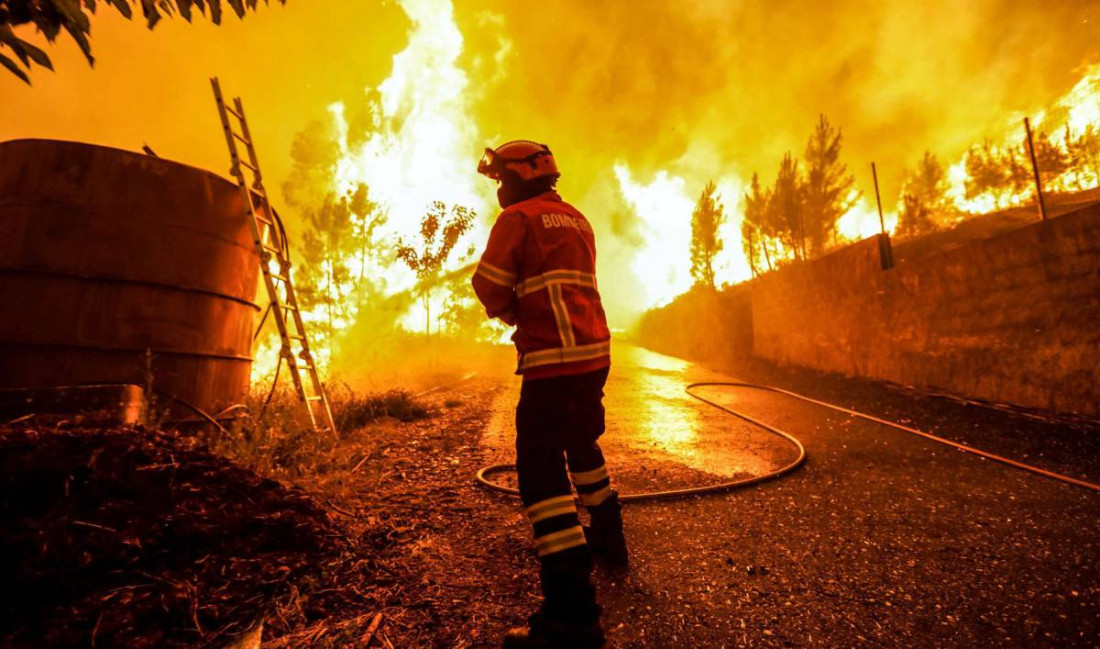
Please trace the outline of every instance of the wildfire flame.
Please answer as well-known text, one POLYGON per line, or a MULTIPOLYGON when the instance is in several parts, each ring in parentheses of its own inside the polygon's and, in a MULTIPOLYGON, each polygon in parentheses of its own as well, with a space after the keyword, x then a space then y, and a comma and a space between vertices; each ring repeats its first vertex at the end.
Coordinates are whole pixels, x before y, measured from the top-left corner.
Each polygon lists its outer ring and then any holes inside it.
MULTIPOLYGON (((1065 152, 1068 148, 1067 131, 1078 134, 1089 128, 1096 129, 1100 126, 1100 64, 1090 66, 1072 89, 1047 108, 1038 110, 1031 118, 1032 129, 1037 136, 1044 133, 1049 135, 1052 143, 1065 152)), ((988 192, 968 198, 966 188, 968 177, 966 167, 967 153, 948 168, 951 198, 957 208, 964 212, 978 214, 1023 204, 1034 200, 1034 188, 1030 185, 1017 191, 988 192)), ((1055 177, 1044 181, 1044 191, 1076 191, 1096 186, 1100 179, 1098 172, 1071 168, 1055 177)), ((1023 114, 1013 114, 1004 120, 998 135, 992 138, 995 151, 1021 145, 1024 137, 1023 114)))
MULTIPOLYGON (((690 241, 690 218, 696 199, 691 190, 701 188, 708 178, 699 176, 687 179, 660 169, 649 184, 638 184, 626 165, 619 164, 614 170, 622 195, 641 223, 643 243, 636 251, 632 270, 644 279, 646 308, 662 305, 691 288, 689 249, 690 241)), ((1100 127, 1100 65, 1092 65, 1076 85, 1048 109, 1037 112, 1032 121, 1034 130, 1051 134, 1051 141, 1063 150, 1067 148, 1066 127, 1076 133, 1100 127)), ((968 179, 965 154, 947 169, 948 197, 960 213, 980 214, 1033 201, 1034 189, 1030 185, 1018 191, 989 192, 967 199, 965 186, 968 179)), ((899 218, 896 205, 884 204, 881 223, 874 197, 863 196, 837 222, 838 243, 846 243, 877 235, 883 228, 892 235, 896 230, 899 218)), ((726 245, 716 262, 724 271, 719 274, 720 284, 731 284, 749 279, 751 272, 742 252, 740 229, 740 193, 727 190, 722 195, 732 198, 727 205, 727 213, 736 227, 726 229, 726 245)), ((1098 185, 1100 171, 1069 170, 1044 183, 1047 191, 1075 191, 1098 185)), ((1005 122, 1000 140, 1003 146, 1020 145, 1024 134, 1021 115, 1011 115, 1005 122)), ((727 187, 743 187, 746 183, 742 180, 726 183, 727 187)))
MULTIPOLYGON (((513 48, 505 39, 493 56, 463 59, 464 38, 450 0, 398 0, 411 23, 406 47, 394 56, 390 76, 366 94, 367 125, 357 118, 364 106, 342 102, 329 109, 341 152, 328 189, 339 194, 364 182, 373 200, 381 205, 389 219, 383 234, 388 240, 416 236, 423 213, 433 200, 473 208, 480 216, 458 250, 483 245, 496 207, 492 185, 471 171, 485 142, 474 105, 480 96, 470 78, 493 84, 504 78, 513 48)), ((632 219, 628 228, 598 227, 603 248, 616 251, 615 265, 601 265, 601 284, 641 286, 641 294, 631 295, 631 314, 609 314, 620 328, 643 310, 664 304, 691 288, 691 215, 706 181, 716 179, 727 219, 719 231, 725 245, 716 258, 716 279, 721 286, 747 280, 752 275, 740 236, 743 197, 748 181, 740 168, 723 169, 716 158, 712 169, 672 159, 662 167, 641 171, 630 161, 616 161, 605 177, 615 179, 614 191, 598 193, 598 204, 580 204, 585 211, 607 214, 624 212, 632 219), (630 274, 629 282, 615 282, 614 274, 630 274)), ((1092 66, 1075 87, 1047 109, 1032 114, 1034 127, 1052 135, 1051 141, 1065 147, 1063 127, 1078 131, 1100 124, 1100 66, 1092 66)), ((946 166, 950 199, 961 212, 977 213, 1030 200, 1031 190, 966 198, 966 154, 946 166)), ((832 246, 877 234, 882 226, 873 193, 865 191, 838 222, 832 246)), ((409 270, 393 263, 377 264, 360 270, 389 294, 410 290, 417 279, 409 270)), ((1052 180, 1050 190, 1081 189, 1096 180, 1076 170, 1052 180)), ((419 302, 411 301, 399 325, 410 331, 423 331, 425 314, 419 302)), ((1018 147, 1022 137, 1021 115, 1009 115, 998 141, 1018 147)), ((893 233, 898 223, 897 198, 883 196, 885 229, 893 233)), ((270 341, 257 352, 258 372, 273 367, 277 342, 270 341)), ((849 167, 866 188, 867 162, 848 159, 849 167)), ((471 258, 453 259, 451 270, 469 263, 471 258)), ((431 306, 436 311, 446 296, 439 293, 431 306)), ((501 20, 490 14, 482 14, 481 23, 501 20)), ((322 314, 314 313, 308 317, 318 322, 322 314)))
MULTIPOLYGON (((472 173, 474 156, 483 144, 473 118, 468 74, 457 64, 463 49, 463 37, 454 21, 452 3, 429 0, 402 0, 398 3, 412 21, 407 47, 393 58, 393 72, 377 89, 378 98, 370 103, 371 124, 368 138, 355 146, 348 134, 347 107, 340 102, 330 108, 340 136, 341 156, 333 178, 338 192, 364 183, 389 217, 385 234, 392 238, 413 236, 419 228, 422 215, 433 201, 470 207, 483 213, 492 205, 491 186, 472 173)), ((393 266, 385 269, 372 269, 372 276, 389 281, 392 289, 409 289, 416 279, 408 269, 393 266)), ((413 311, 405 324, 414 330, 423 324, 423 314, 413 311)), ((484 220, 479 220, 470 240, 484 240, 486 233, 484 220)))
MULTIPOLYGON (((639 233, 643 242, 636 250, 630 267, 642 286, 643 294, 639 306, 645 308, 661 306, 690 289, 692 284, 690 251, 693 213, 702 184, 691 185, 681 176, 670 175, 666 170, 658 171, 648 184, 638 183, 627 165, 620 163, 613 168, 622 198, 637 217, 639 233)), ((716 281, 720 284, 731 284, 747 278, 751 271, 740 244, 739 215, 742 189, 739 182, 724 178, 718 185, 718 191, 727 219, 719 230, 719 236, 726 243, 716 262, 716 281)))
MULTIPOLYGON (((412 23, 406 47, 394 56, 392 72, 376 89, 367 89, 368 126, 350 124, 349 107, 342 101, 329 107, 340 155, 327 190, 340 195, 364 183, 387 219, 379 233, 379 240, 392 243, 401 238, 415 238, 423 216, 433 201, 468 207, 484 215, 492 203, 492 186, 472 173, 482 142, 472 115, 470 83, 467 73, 457 64, 463 49, 463 37, 454 20, 453 4, 437 0, 399 0, 398 4, 412 23)), ((397 263, 393 254, 381 261, 348 256, 346 262, 355 275, 366 275, 380 292, 390 295, 413 288, 417 278, 411 270, 397 263)), ((278 360, 279 340, 271 336, 263 340, 254 354, 253 376, 270 375, 278 360)), ((425 331, 425 306, 418 300, 411 300, 399 324, 409 331, 425 331)), ((487 236, 485 220, 479 218, 464 242, 484 240, 487 236)), ((328 368, 330 347, 314 344, 314 354, 321 368, 328 368)), ((306 323, 320 323, 327 317, 321 308, 302 311, 306 323)), ((337 330, 349 328, 357 312, 353 303, 348 317, 334 323, 337 330)), ((429 305, 437 314, 446 296, 434 295, 429 305)), ((451 270, 469 260, 457 255, 450 261, 451 270)))

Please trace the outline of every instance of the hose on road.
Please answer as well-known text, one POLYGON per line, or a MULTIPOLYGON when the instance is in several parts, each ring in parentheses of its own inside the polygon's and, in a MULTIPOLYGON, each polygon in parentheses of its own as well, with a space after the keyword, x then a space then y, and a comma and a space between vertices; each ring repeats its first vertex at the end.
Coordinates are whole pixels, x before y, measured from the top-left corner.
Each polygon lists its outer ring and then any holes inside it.
MULTIPOLYGON (((922 437, 953 448, 1055 480, 1100 492, 1100 485, 1049 471, 890 421, 783 389, 770 386, 739 382, 701 382, 688 385, 685 389, 688 395, 696 399, 785 439, 797 449, 797 457, 789 463, 768 473, 738 480, 697 487, 620 495, 620 502, 643 502, 722 493, 778 478, 793 471, 803 464, 807 456, 803 444, 791 434, 696 393, 696 388, 711 387, 745 388, 772 392, 884 426, 922 437)), ((492 475, 515 470, 514 464, 498 464, 481 468, 476 475, 477 482, 485 488, 495 492, 519 496, 517 489, 494 483, 488 478, 492 475)))

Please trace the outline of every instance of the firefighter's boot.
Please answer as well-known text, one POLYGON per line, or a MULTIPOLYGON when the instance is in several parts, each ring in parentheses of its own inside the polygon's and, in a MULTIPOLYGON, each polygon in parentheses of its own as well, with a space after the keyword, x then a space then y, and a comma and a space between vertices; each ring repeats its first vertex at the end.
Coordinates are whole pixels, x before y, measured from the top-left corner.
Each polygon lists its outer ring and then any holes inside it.
POLYGON ((591 518, 591 525, 583 529, 586 540, 594 556, 607 566, 621 569, 629 566, 629 554, 623 530, 621 507, 617 493, 612 490, 612 495, 598 505, 587 507, 591 518))
POLYGON ((541 612, 531 616, 527 627, 513 629, 506 633, 503 644, 504 649, 598 649, 604 646, 606 641, 602 627, 599 621, 587 624, 568 623, 548 619, 541 612))
POLYGON ((592 560, 587 548, 582 546, 569 551, 543 557, 540 572, 544 600, 539 611, 530 617, 528 627, 510 630, 506 635, 503 643, 504 649, 597 649, 606 643, 600 619, 601 608, 595 602, 595 589, 591 580, 592 560))

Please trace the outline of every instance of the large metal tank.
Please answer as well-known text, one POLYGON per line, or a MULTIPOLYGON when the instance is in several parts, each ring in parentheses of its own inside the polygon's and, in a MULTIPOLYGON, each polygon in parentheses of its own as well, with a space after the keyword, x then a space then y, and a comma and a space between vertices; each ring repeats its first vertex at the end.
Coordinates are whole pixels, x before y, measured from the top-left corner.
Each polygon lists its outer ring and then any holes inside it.
MULTIPOLYGON (((46 140, 19 140, 0 143, 0 388, 31 388, 98 383, 131 383, 144 386, 149 376, 162 404, 166 404, 168 394, 212 414, 243 399, 249 387, 252 333, 258 308, 255 302, 259 266, 241 196, 234 184, 209 172, 154 157, 94 145, 46 140)), ((177 403, 171 408, 175 416, 191 415, 177 403)))

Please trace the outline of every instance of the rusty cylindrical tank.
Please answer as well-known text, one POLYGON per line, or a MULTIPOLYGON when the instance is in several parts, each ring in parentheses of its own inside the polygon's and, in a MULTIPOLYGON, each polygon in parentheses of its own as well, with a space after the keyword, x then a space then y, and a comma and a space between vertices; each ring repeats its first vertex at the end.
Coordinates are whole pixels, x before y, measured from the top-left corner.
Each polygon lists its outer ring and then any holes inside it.
MULTIPOLYGON (((0 388, 31 388, 98 383, 132 383, 143 387, 150 377, 159 402, 167 405, 169 394, 212 414, 241 400, 249 388, 252 333, 258 308, 254 303, 259 267, 243 202, 234 184, 209 172, 154 157, 94 145, 46 140, 18 140, 0 143, 0 388)), ((176 402, 170 406, 174 417, 194 416, 176 402)))

